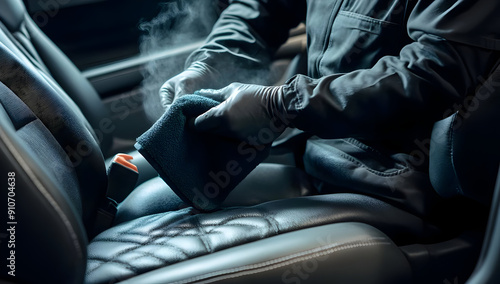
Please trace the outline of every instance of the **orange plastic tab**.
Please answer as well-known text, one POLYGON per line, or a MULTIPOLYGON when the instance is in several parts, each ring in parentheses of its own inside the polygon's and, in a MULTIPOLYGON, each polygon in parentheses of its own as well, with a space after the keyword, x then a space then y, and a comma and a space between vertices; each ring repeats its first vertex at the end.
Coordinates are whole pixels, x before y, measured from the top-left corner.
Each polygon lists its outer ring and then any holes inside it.
POLYGON ((128 161, 133 159, 133 157, 132 156, 125 154, 118 154, 114 157, 113 161, 136 172, 138 172, 138 169, 136 165, 135 165, 128 161))

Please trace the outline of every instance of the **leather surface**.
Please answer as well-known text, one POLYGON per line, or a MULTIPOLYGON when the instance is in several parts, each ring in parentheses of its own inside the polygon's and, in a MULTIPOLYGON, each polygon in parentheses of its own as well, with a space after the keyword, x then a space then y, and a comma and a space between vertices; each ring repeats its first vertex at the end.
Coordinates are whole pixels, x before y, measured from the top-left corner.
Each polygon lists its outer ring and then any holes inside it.
POLYGON ((399 249, 383 234, 372 227, 358 223, 341 223, 305 229, 272 237, 189 260, 147 273, 122 283, 197 283, 201 282, 218 283, 302 283, 356 283, 410 283, 411 272, 407 261, 399 249))
POLYGON ((448 197, 459 195, 465 196, 488 205, 491 201, 498 167, 500 162, 500 114, 498 110, 500 105, 500 93, 497 87, 500 81, 500 68, 498 68, 489 76, 473 95, 465 100, 463 109, 436 123, 432 133, 430 152, 430 179, 437 192, 443 196, 448 197))
POLYGON ((273 200, 290 198, 310 195, 315 193, 309 177, 305 172, 295 167, 278 164, 267 163, 260 164, 232 191, 223 203, 223 207, 238 206, 250 206, 273 200))
POLYGON ((436 205, 439 199, 429 180, 428 173, 415 169, 412 165, 408 154, 396 154, 390 155, 382 152, 353 138, 343 139, 313 139, 308 140, 303 158, 306 172, 317 179, 315 183, 321 193, 350 192, 361 193, 376 197, 421 216, 428 215, 436 205))
POLYGON ((97 92, 89 82, 69 59, 36 25, 30 17, 26 16, 26 27, 31 36, 33 44, 41 58, 50 71, 51 75, 78 106, 92 126, 97 135, 101 147, 104 153, 110 149, 112 142, 112 135, 107 130, 106 126, 111 119, 111 115, 109 114, 97 92))
POLYGON ((145 182, 132 191, 123 202, 120 203, 114 220, 114 224, 117 224, 154 214, 172 211, 187 207, 186 203, 179 198, 165 183, 162 179, 157 177, 145 182))
POLYGON ((24 15, 26 14, 26 10, 22 0, 4 0, 0 2, 0 18, 3 23, 12 31, 19 29, 24 19, 24 15))
POLYGON ((88 229, 91 224, 99 202, 104 197, 107 181, 102 154, 89 125, 85 118, 71 100, 53 83, 26 60, 22 60, 0 44, 0 59, 2 66, 0 73, 0 80, 19 97, 39 119, 50 132, 67 155, 65 162, 73 167, 78 178, 80 198, 82 205, 82 217, 88 229))
MULTIPOLYGON (((238 206, 250 206, 269 201, 296 197, 310 195, 312 186, 309 180, 309 176, 299 169, 289 166, 263 163, 256 167, 229 195, 222 205, 223 207, 238 206)), ((115 218, 115 224, 153 214, 177 210, 189 206, 184 202, 159 178, 154 178, 140 185, 119 205, 117 214, 115 218)))
POLYGON ((88 254, 87 282, 100 283, 124 279, 162 267, 196 257, 279 234, 305 228, 340 222, 362 222, 373 226, 386 234, 399 245, 416 241, 428 241, 439 235, 439 230, 419 218, 373 198, 352 194, 333 194, 320 196, 305 197, 274 201, 251 207, 231 208, 206 214, 202 214, 191 208, 148 216, 117 225, 98 235, 89 245, 88 254))
MULTIPOLYGON (((14 206, 11 223, 2 225, 2 232, 15 235, 13 243, 2 242, 0 254, 6 258, 10 256, 9 250, 15 250, 15 278, 9 278, 7 265, 0 266, 0 282, 10 283, 14 280, 24 283, 79 283, 85 274, 87 238, 82 221, 82 204, 80 198, 78 181, 73 167, 66 163, 64 151, 45 126, 23 103, 17 96, 0 83, 0 160, 0 174, 5 177, 5 188, 1 191, 6 194, 5 200, 14 206), (8 173, 14 173, 13 189, 7 192, 7 181, 8 173)), ((5 51, 0 44, 0 53, 5 51)), ((3 75, 0 71, 0 82, 3 75)))
POLYGON ((47 71, 79 107, 97 133, 99 142, 104 151, 110 150, 112 140, 112 136, 104 130, 104 126, 110 117, 99 96, 94 88, 69 59, 38 27, 28 15, 22 0, 5 0, 0 2, 0 20, 14 36, 14 40, 19 47, 26 56, 31 58, 32 63, 41 67, 42 70, 47 71))

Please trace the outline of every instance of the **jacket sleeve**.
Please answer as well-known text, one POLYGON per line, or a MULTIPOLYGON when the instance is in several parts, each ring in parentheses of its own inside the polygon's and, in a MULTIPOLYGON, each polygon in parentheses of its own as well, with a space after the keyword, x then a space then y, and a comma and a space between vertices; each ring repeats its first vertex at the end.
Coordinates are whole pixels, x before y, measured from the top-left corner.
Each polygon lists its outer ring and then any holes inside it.
POLYGON ((220 72, 222 81, 218 83, 221 87, 235 81, 252 81, 249 77, 262 75, 257 70, 267 69, 274 52, 287 40, 289 30, 297 25, 305 18, 306 8, 305 0, 232 0, 229 5, 222 13, 202 47, 192 53, 186 62, 186 68, 194 62, 203 62, 220 72))
MULTIPOLYGON (((499 52, 491 49, 471 45, 467 42, 458 42, 459 38, 467 39, 462 31, 458 30, 451 36, 449 32, 452 26, 448 26, 442 22, 455 23, 455 19, 436 16, 441 22, 440 27, 447 26, 446 33, 432 34, 428 31, 438 31, 427 26, 429 19, 422 21, 422 17, 413 17, 414 21, 408 23, 414 41, 403 48, 397 56, 386 56, 379 60, 371 69, 359 70, 344 74, 336 74, 315 79, 300 75, 293 78, 288 82, 284 106, 291 124, 300 129, 311 132, 324 138, 353 137, 371 139, 375 138, 379 139, 390 138, 395 132, 412 127, 430 123, 452 113, 453 108, 464 102, 466 96, 474 91, 476 87, 482 83, 499 59, 499 52)), ((428 12, 420 6, 418 13, 428 12)), ((453 15, 449 10, 454 8, 449 6, 448 14, 453 15)), ((455 1, 443 1, 449 3, 455 1)), ((472 37, 477 35, 468 34, 472 37)))

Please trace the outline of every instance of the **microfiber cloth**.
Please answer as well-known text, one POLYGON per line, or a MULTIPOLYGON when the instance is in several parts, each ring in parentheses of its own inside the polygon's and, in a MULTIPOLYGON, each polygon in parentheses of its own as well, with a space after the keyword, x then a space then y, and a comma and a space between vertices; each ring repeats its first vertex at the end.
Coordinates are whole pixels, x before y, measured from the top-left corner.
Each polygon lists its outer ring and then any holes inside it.
POLYGON ((176 100, 157 122, 146 132, 137 139, 136 148, 156 170, 162 178, 180 198, 189 203, 199 210, 210 211, 218 208, 230 192, 237 185, 260 163, 269 155, 270 146, 253 146, 243 141, 239 141, 208 133, 202 133, 195 130, 193 124, 194 118, 220 103, 216 101, 199 95, 186 95, 176 100))

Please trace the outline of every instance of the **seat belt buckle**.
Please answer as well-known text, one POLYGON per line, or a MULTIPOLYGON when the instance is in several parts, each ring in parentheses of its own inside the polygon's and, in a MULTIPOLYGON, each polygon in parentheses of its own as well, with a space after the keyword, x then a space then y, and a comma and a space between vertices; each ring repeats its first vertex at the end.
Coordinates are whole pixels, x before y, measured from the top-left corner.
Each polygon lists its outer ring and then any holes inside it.
POLYGON ((135 187, 138 179, 139 174, 137 166, 130 162, 133 158, 132 156, 125 154, 116 154, 107 170, 108 180, 107 197, 113 200, 117 203, 122 202, 130 193, 135 187))
POLYGON ((114 220, 117 210, 117 203, 113 200, 107 197, 102 203, 98 209, 97 212, 95 221, 94 226, 93 236, 95 236, 107 229, 110 228, 114 220))
POLYGON ((106 194, 106 198, 102 202, 97 211, 94 227, 94 236, 109 228, 112 224, 117 211, 118 204, 124 200, 128 195, 134 189, 138 179, 138 168, 129 161, 133 159, 132 156, 124 154, 116 154, 107 170, 108 180, 108 185, 106 194))

